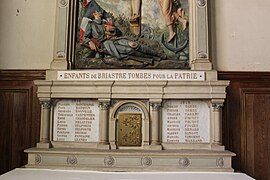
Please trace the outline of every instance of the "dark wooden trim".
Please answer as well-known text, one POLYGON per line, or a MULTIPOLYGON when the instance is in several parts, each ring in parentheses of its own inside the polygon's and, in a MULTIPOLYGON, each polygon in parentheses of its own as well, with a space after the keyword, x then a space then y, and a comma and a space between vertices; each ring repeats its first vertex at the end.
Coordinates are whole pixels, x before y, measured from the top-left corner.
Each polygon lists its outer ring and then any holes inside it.
POLYGON ((219 71, 218 74, 218 79, 221 80, 225 80, 242 81, 247 81, 245 82, 257 80, 262 81, 269 81, 270 79, 270 72, 238 72, 234 71, 230 72, 219 71))
POLYGON ((0 80, 11 81, 25 81, 40 80, 45 79, 45 77, 46 71, 44 70, 0 70, 0 80))

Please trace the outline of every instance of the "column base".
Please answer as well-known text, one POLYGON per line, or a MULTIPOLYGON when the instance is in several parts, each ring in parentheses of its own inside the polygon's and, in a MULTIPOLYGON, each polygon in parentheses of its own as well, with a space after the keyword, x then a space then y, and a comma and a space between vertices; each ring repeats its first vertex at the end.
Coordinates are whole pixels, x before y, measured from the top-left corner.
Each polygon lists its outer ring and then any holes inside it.
POLYGON ((61 59, 63 58, 59 59, 61 58, 57 59, 53 59, 53 60, 50 65, 50 68, 54 70, 66 70, 68 65, 67 62, 67 60, 65 59, 61 59))
POLYGON ((204 60, 206 59, 196 59, 198 60, 194 60, 191 64, 191 69, 194 70, 212 70, 212 64, 208 59, 204 60))
POLYGON ((144 148, 142 149, 147 150, 162 150, 162 145, 147 145, 142 147, 144 148))
POLYGON ((41 142, 37 143, 37 148, 42 148, 40 149, 44 148, 42 149, 48 149, 52 147, 50 142, 41 142))
POLYGON ((101 144, 97 144, 97 149, 101 149, 108 150, 110 149, 110 145, 109 144, 105 144, 99 143, 101 144))
POLYGON ((212 144, 211 147, 212 150, 220 151, 224 151, 225 150, 225 146, 224 146, 221 144, 212 144))

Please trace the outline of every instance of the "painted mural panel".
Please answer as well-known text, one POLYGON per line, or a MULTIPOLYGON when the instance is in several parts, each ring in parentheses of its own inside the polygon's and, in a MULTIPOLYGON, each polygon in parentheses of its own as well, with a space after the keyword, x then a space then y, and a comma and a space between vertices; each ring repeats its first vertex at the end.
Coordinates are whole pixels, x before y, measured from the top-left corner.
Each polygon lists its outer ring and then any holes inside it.
POLYGON ((96 69, 103 68, 132 68, 165 69, 189 69, 189 29, 188 24, 189 10, 188 0, 97 0, 80 0, 78 6, 78 25, 76 37, 76 47, 75 68, 80 69, 92 68, 96 69))

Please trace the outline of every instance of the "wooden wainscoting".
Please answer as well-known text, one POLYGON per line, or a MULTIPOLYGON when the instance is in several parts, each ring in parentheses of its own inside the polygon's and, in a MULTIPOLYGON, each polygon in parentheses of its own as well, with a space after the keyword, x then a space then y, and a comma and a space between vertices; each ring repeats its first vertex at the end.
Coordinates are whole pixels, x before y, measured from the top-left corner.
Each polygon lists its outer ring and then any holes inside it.
POLYGON ((32 80, 41 79, 45 79, 45 71, 18 71, 12 70, 6 71, 0 70, 0 125, 1 129, 0 134, 0 157, 1 161, 0 166, 0 174, 4 173, 10 170, 23 165, 27 164, 27 155, 23 151, 27 148, 35 146, 37 141, 39 140, 40 118, 40 105, 36 95, 36 88, 32 80))
POLYGON ((270 180, 270 102, 270 73, 258 72, 219 72, 219 80, 231 80, 230 85, 227 89, 227 97, 224 108, 223 117, 223 141, 227 149, 236 153, 237 155, 233 160, 233 168, 238 171, 244 172, 258 180, 270 180))

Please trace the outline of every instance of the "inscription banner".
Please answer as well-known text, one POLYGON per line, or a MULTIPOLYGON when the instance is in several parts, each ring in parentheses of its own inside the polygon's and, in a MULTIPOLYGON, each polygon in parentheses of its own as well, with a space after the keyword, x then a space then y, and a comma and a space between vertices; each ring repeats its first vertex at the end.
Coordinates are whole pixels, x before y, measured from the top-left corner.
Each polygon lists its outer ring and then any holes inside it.
POLYGON ((57 102, 55 108, 54 106, 53 139, 55 141, 61 141, 84 142, 98 142, 99 138, 99 112, 98 101, 74 99, 75 100, 62 100, 57 102))
POLYGON ((210 108, 206 102, 198 100, 172 100, 164 103, 162 111, 162 129, 163 127, 162 141, 168 143, 210 143, 210 108))
POLYGON ((128 70, 124 70, 120 69, 122 70, 96 70, 64 71, 58 71, 57 80, 62 80, 69 81, 74 80, 79 81, 79 80, 83 81, 90 80, 94 81, 107 80, 119 80, 123 81, 142 80, 152 80, 150 81, 156 80, 160 81, 164 80, 181 81, 204 81, 205 79, 205 72, 203 71, 187 71, 165 70, 131 70, 133 71, 128 70))

